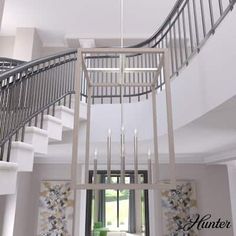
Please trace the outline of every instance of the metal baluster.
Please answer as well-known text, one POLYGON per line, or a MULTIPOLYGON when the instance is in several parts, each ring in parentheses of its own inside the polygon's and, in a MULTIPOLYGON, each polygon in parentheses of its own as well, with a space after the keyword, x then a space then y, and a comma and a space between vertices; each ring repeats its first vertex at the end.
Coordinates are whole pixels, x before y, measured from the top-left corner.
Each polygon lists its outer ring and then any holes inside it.
MULTIPOLYGON (((31 79, 33 80, 34 86, 33 92, 32 94, 34 102, 33 101, 31 106, 34 108, 32 109, 34 109, 32 113, 33 114, 38 111, 38 104, 36 99, 37 99, 39 93, 41 93, 43 92, 39 90, 37 85, 38 83, 37 84, 38 80, 38 74, 34 76, 33 75, 31 79)), ((34 124, 35 127, 37 127, 38 123, 38 113, 35 117, 34 124)))
POLYGON ((9 132, 14 131, 14 130, 16 127, 16 119, 17 113, 16 115, 17 110, 18 100, 16 96, 16 79, 17 75, 13 76, 13 81, 11 86, 12 86, 11 90, 12 92, 11 97, 12 95, 12 101, 10 107, 11 105, 11 115, 9 121, 10 119, 9 128, 9 132))
POLYGON ((72 82, 73 78, 74 79, 72 75, 73 67, 74 60, 73 62, 72 60, 69 64, 69 75, 68 88, 70 92, 69 97, 69 108, 71 108, 72 104, 71 105, 72 101, 72 96, 71 91, 73 90, 72 85, 73 87, 72 82))
POLYGON ((189 0, 187 6, 188 9, 188 13, 189 27, 190 41, 191 49, 192 54, 194 50, 193 41, 193 37, 192 26, 191 13, 189 0))
POLYGON ((200 49, 199 46, 199 38, 198 25, 198 21, 196 9, 196 4, 195 0, 191 0, 193 1, 193 5, 194 19, 195 27, 196 39, 197 47, 198 53, 200 49))
MULTIPOLYGON (((146 77, 145 73, 141 72, 142 78, 142 83, 148 83, 147 77, 146 77)), ((146 99, 148 99, 148 94, 147 90, 148 92, 148 87, 146 86, 144 87, 142 87, 142 93, 145 93, 146 95, 146 99)), ((142 69, 143 67, 143 63, 142 56, 139 56, 141 60, 140 61, 140 65, 142 69)))
MULTIPOLYGON (((118 73, 115 73, 115 82, 117 85, 118 81, 118 73)), ((115 97, 119 96, 118 95, 118 86, 116 86, 115 89, 115 97)), ((115 58, 115 66, 117 69, 118 65, 118 60, 119 59, 115 58)))
MULTIPOLYGON (((30 85, 30 81, 29 77, 25 74, 24 80, 26 81, 25 84, 26 84, 25 87, 24 99, 23 106, 25 108, 22 116, 22 122, 25 121, 28 116, 27 115, 29 114, 28 101, 28 97, 30 96, 29 92, 30 88, 29 89, 30 85)), ((24 140, 25 130, 25 124, 23 124, 23 126, 21 134, 21 142, 25 141, 24 140)), ((24 73, 25 72, 21 73, 24 74, 24 73)))
MULTIPOLYGON (((48 81, 49 79, 48 86, 48 100, 50 104, 52 101, 52 96, 53 90, 52 81, 53 77, 52 79, 52 73, 51 68, 48 72, 48 81)), ((50 113, 50 107, 48 107, 47 112, 48 116, 50 113)), ((51 67, 51 63, 50 65, 51 62, 49 62, 50 67, 51 67)))
POLYGON ((0 120, 1 124, 0 128, 1 132, 0 134, 1 136, 1 140, 4 136, 4 129, 5 123, 4 123, 7 110, 7 95, 8 91, 6 86, 5 85, 3 92, 1 94, 1 102, 2 106, 1 110, 2 112, 0 114, 1 114, 1 118, 0 120))
MULTIPOLYGON (((40 93, 42 94, 41 103, 39 108, 40 110, 44 108, 44 107, 46 104, 46 95, 47 81, 48 79, 45 74, 45 71, 43 71, 42 80, 42 89, 40 93)), ((40 127, 42 130, 43 128, 43 124, 44 114, 44 110, 42 110, 41 114, 40 127)))
POLYGON ((183 27, 184 39, 184 45, 185 59, 187 66, 188 64, 188 53, 187 42, 186 29, 185 14, 185 9, 183 9, 182 14, 183 27))
POLYGON ((177 44, 176 33, 176 21, 173 26, 174 43, 174 47, 175 61, 175 67, 176 71, 175 71, 178 76, 178 70, 179 66, 178 63, 179 65, 178 58, 177 44))
POLYGON ((178 16, 179 14, 178 18, 177 22, 178 20, 178 26, 179 40, 179 46, 180 56, 181 66, 183 63, 183 57, 182 46, 182 42, 181 39, 182 41, 181 34, 182 36, 181 27, 181 21, 180 23, 181 16, 180 18, 181 14, 179 12, 179 8, 178 11, 178 16))
MULTIPOLYGON (((133 59, 133 68, 136 67, 138 68, 139 67, 138 63, 137 56, 134 56, 133 59)), ((139 72, 135 73, 134 74, 135 78, 135 82, 137 77, 137 83, 140 84, 140 79, 139 72)), ((140 87, 139 85, 137 89, 138 91, 138 101, 140 101, 140 87)))
MULTIPOLYGON (((95 97, 94 99, 95 93, 95 86, 93 86, 92 91, 92 101, 93 105, 94 103, 95 97)), ((92 82, 95 82, 95 79, 94 72, 91 72, 90 75, 92 82)), ((92 58, 90 63, 91 67, 94 67, 95 60, 93 59, 92 58)))
MULTIPOLYGON (((84 70, 82 71, 81 84, 81 88, 82 93, 81 93, 80 98, 82 102, 82 94, 83 92, 83 94, 87 93, 85 92, 87 89, 85 75, 84 70)), ((86 66, 88 69, 89 60, 87 60, 85 59, 87 55, 86 54, 84 58, 86 66)))
POLYGON ((204 0, 200 0, 201 15, 202 17, 202 26, 204 38, 206 35, 206 28, 205 15, 203 1, 204 0))
MULTIPOLYGON (((105 61, 105 66, 106 68, 110 67, 109 62, 108 64, 109 60, 108 62, 109 58, 106 58, 105 61)), ((110 74, 111 73, 107 74, 109 73, 105 73, 105 80, 107 84, 108 82, 108 78, 110 74)), ((105 95, 107 99, 108 96, 108 88, 106 85, 105 90, 105 95)))
POLYGON ((2 121, 3 126, 1 130, 2 130, 3 137, 5 137, 8 131, 9 115, 8 115, 10 111, 10 91, 9 86, 10 82, 10 78, 7 79, 7 84, 5 88, 6 90, 6 96, 5 109, 4 117, 3 122, 2 121))
MULTIPOLYGON (((44 95, 43 92, 44 94, 44 79, 42 75, 42 72, 40 72, 37 77, 38 82, 39 84, 35 86, 37 97, 34 99, 36 100, 35 103, 36 105, 34 110, 33 110, 31 115, 36 112, 42 107, 42 103, 44 95)), ((36 115, 36 119, 34 120, 36 120, 35 124, 36 128, 38 123, 37 121, 38 115, 36 115)), ((42 70, 40 67, 40 71, 42 70)))
MULTIPOLYGON (((113 86, 111 86, 110 93, 110 104, 112 104, 113 91, 113 89, 114 91, 113 86)), ((111 73, 110 82, 112 85, 113 83, 113 81, 114 73, 111 73)), ((110 58, 111 68, 113 68, 113 58, 112 57, 110 58)))
POLYGON ((210 13, 211 25, 211 31, 214 35, 215 30, 214 27, 214 16, 213 9, 212 0, 208 0, 210 13))
POLYGON ((172 31, 171 33, 172 29, 171 22, 170 24, 169 29, 169 33, 170 39, 169 37, 170 43, 170 48, 171 60, 172 74, 176 73, 175 72, 174 66, 175 64, 174 63, 173 46, 172 31))
MULTIPOLYGON (((56 62, 54 59, 53 77, 53 99, 55 102, 56 98, 56 88, 57 84, 56 81, 57 83, 56 79, 57 79, 55 71, 56 71, 55 65, 56 67, 56 62)), ((55 114, 55 105, 57 104, 53 103, 53 117, 55 114)))
POLYGON ((11 146, 12 142, 12 138, 10 136, 8 143, 7 157, 7 162, 11 161, 10 160, 11 146))
POLYGON ((4 156, 4 152, 5 144, 2 144, 1 147, 0 157, 0 161, 3 161, 4 156))
POLYGON ((223 14, 223 7, 222 0, 218 0, 220 13, 221 17, 223 14))
MULTIPOLYGON (((101 86, 101 103, 102 105, 104 101, 103 97, 104 99, 104 86, 101 86)), ((101 72, 101 81, 99 82, 103 83, 104 81, 104 79, 106 72, 101 72)), ((104 68, 104 59, 103 58, 99 60, 101 67, 104 68)))
MULTIPOLYGON (((55 66, 55 73, 54 71, 55 75, 55 79, 56 81, 54 89, 55 87, 55 100, 59 99, 58 98, 58 92, 59 88, 58 83, 58 76, 59 78, 58 74, 59 74, 57 69, 58 67, 58 62, 59 64, 58 59, 56 59, 55 62, 56 63, 55 66)), ((57 101, 57 105, 61 105, 58 103, 57 101)))
MULTIPOLYGON (((127 60, 128 58, 127 62, 129 69, 131 66, 131 61, 132 57, 128 57, 127 60)), ((131 103, 131 86, 129 86, 128 90, 129 88, 129 103, 131 103)), ((128 74, 128 81, 130 85, 131 83, 131 76, 129 72, 128 74)))
MULTIPOLYGON (((94 72, 96 82, 94 83, 99 83, 99 72, 94 72)), ((99 94, 99 88, 100 87, 96 86, 96 95, 98 98, 99 94)), ((95 67, 98 68, 99 66, 98 67, 99 62, 98 64, 98 59, 95 59, 95 67)))

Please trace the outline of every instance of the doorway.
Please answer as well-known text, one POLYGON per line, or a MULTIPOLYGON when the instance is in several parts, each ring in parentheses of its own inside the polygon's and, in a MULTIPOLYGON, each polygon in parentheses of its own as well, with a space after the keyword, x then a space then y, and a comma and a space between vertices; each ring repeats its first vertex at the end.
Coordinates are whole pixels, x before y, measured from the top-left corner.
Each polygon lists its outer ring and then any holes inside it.
MULTIPOLYGON (((94 224, 99 222, 100 225, 108 230, 108 236, 117 235, 120 233, 123 235, 136 235, 149 236, 149 213, 148 194, 148 190, 117 190, 109 189, 107 190, 87 190, 86 213, 86 236, 92 236, 94 224)), ((97 181, 100 183, 107 183, 108 179, 107 175, 107 171, 97 171, 97 181)), ((120 175, 120 171, 112 171, 111 176, 111 181, 113 184, 120 183, 121 179, 120 175)), ((125 183, 127 184, 134 183, 134 171, 126 171, 125 178, 125 183)), ((147 171, 139 171, 138 176, 140 183, 147 183, 147 171)), ((92 183, 93 177, 93 170, 89 174, 89 182, 92 183)))

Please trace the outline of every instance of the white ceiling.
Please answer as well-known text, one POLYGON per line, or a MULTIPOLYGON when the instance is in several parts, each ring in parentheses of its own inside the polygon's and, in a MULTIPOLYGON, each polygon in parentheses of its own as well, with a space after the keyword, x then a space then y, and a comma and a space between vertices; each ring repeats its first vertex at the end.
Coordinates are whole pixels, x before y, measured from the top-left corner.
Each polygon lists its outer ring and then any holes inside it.
MULTIPOLYGON (((89 38, 120 38, 120 9, 119 0, 45 0, 5 0, 5 7, 3 16, 3 20, 1 32, 2 35, 14 35, 16 27, 34 27, 38 29, 41 38, 45 46, 49 46, 53 45, 60 46, 64 44, 66 37, 89 38)), ((125 0, 125 15, 124 19, 125 31, 125 37, 130 38, 145 38, 151 35, 158 28, 165 18, 174 4, 175 0, 125 0)))

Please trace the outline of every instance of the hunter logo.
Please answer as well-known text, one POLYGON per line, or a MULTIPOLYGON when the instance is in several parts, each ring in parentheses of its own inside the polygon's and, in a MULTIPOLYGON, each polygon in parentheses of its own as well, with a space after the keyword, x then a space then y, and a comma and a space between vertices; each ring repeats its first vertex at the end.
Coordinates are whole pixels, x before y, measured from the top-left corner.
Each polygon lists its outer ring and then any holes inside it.
POLYGON ((184 231, 186 232, 190 231, 194 226, 195 228, 196 226, 197 230, 210 229, 227 229, 231 228, 231 222, 227 220, 223 220, 220 218, 217 220, 212 220, 212 215, 210 214, 205 215, 201 217, 199 214, 196 214, 196 216, 194 219, 190 219, 190 221, 180 228, 184 231))

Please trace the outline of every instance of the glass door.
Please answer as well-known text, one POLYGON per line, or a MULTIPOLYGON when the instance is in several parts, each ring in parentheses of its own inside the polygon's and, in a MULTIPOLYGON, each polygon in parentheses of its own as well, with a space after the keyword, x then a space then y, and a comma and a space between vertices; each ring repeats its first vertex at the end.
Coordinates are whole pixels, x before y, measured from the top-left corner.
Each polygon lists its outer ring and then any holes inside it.
MULTIPOLYGON (((86 236, 92 235, 94 224, 99 222, 102 226, 107 229, 111 232, 129 232, 130 234, 135 233, 143 233, 143 235, 149 236, 148 205, 148 190, 139 190, 139 193, 135 192, 135 190, 126 190, 107 190, 87 191, 87 205, 86 228, 86 236), (135 218, 138 216, 139 220, 135 218)), ((106 174, 102 172, 98 172, 98 178, 100 183, 107 183, 107 178, 106 174)), ((120 182, 120 173, 112 173, 111 182, 115 184, 120 182)), ((125 179, 125 183, 128 184, 133 183, 134 179, 134 175, 132 174, 126 174, 125 179)), ((145 174, 140 174, 139 177, 141 181, 145 181, 145 174)))

